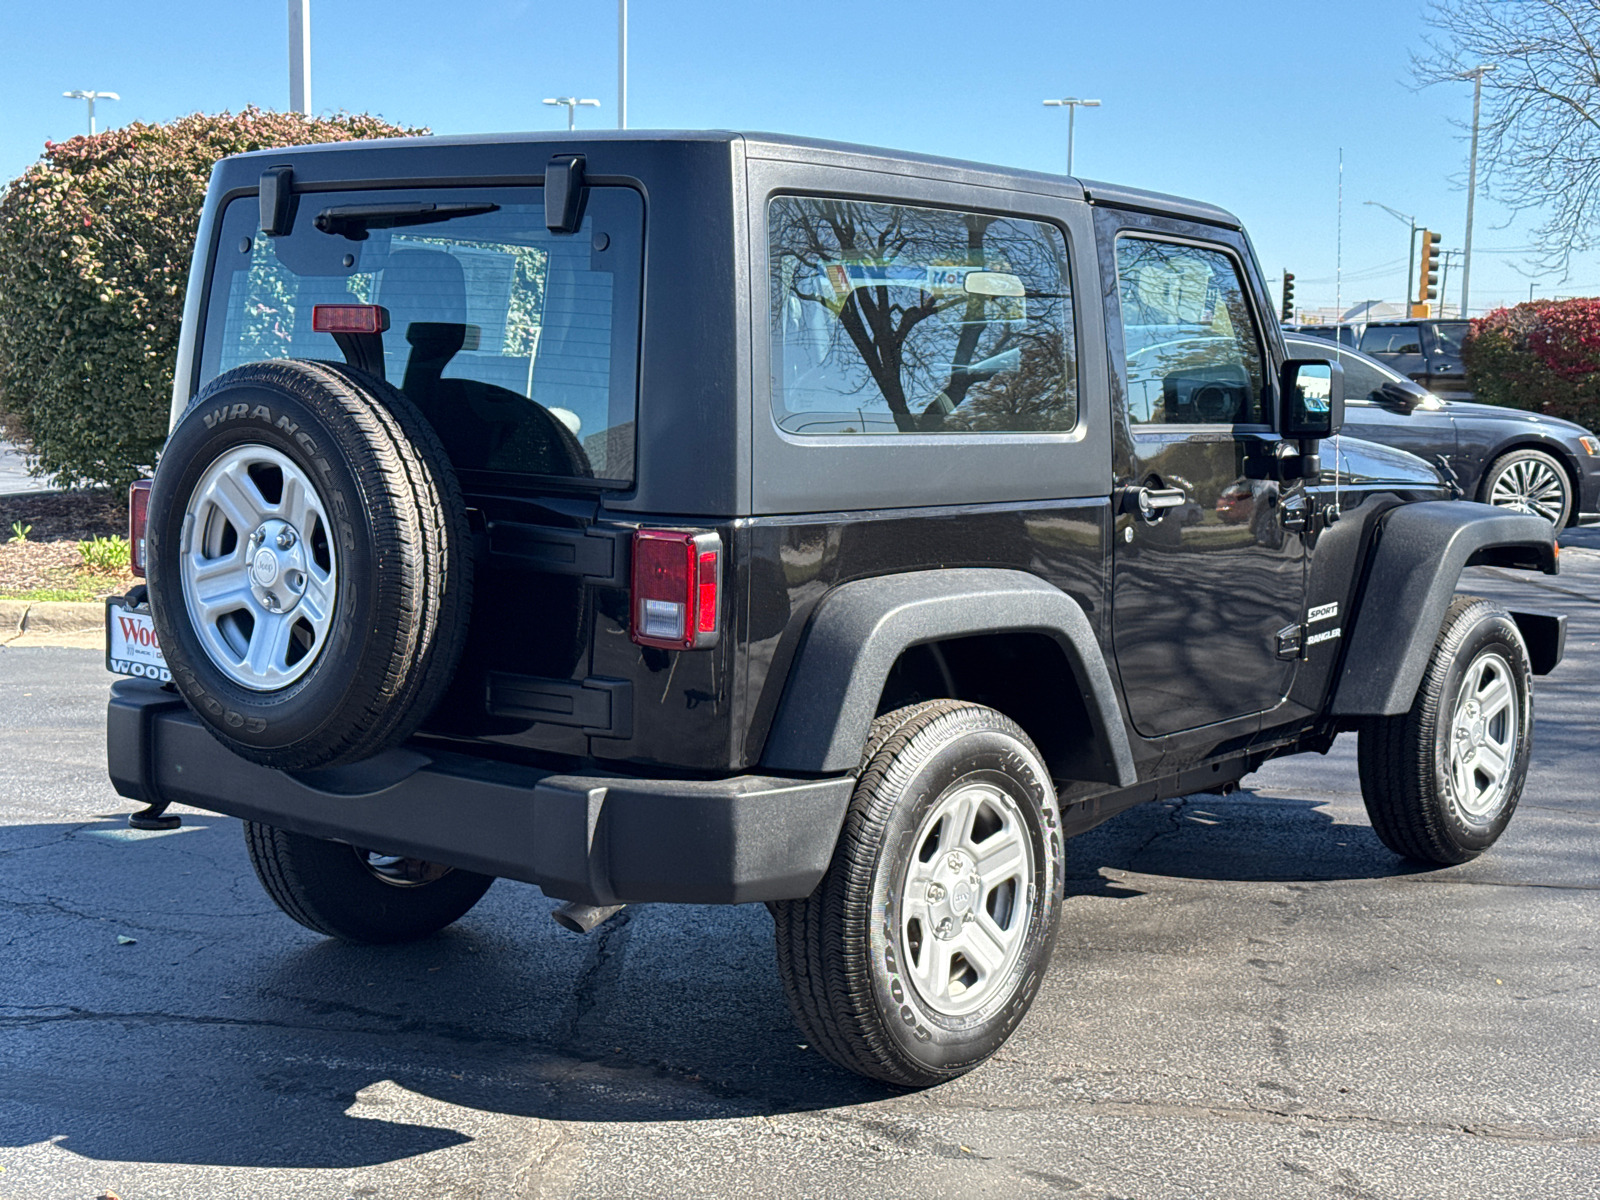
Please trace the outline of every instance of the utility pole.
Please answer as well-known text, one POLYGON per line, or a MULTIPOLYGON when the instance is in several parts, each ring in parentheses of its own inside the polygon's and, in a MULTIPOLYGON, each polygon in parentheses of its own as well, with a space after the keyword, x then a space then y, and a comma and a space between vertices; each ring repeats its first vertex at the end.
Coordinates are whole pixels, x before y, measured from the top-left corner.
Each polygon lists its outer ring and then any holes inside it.
POLYGON ((1069 112, 1069 127, 1067 161, 1067 175, 1073 175, 1075 117, 1076 107, 1101 107, 1101 101, 1097 99, 1081 99, 1069 97, 1060 99, 1045 99, 1043 105, 1053 107, 1067 107, 1069 112))
POLYGON ((97 99, 114 100, 120 100, 120 96, 115 92, 87 90, 73 90, 62 93, 64 98, 77 99, 84 99, 87 103, 88 131, 89 136, 94 136, 97 132, 95 116, 95 103, 97 99))
POLYGON ((544 104, 554 106, 566 106, 568 111, 568 126, 569 132, 575 130, 575 109, 579 106, 589 106, 600 107, 600 102, 596 99, 581 99, 569 97, 543 99, 544 104))
POLYGON ((627 128, 627 33, 628 21, 627 0, 618 0, 618 106, 617 129, 622 130, 627 128))
POLYGON ((290 110, 308 116, 312 114, 311 81, 311 25, 310 0, 288 0, 289 76, 290 110))
POLYGON ((1469 314, 1469 291, 1473 228, 1473 215, 1475 194, 1482 84, 1483 75, 1496 69, 1495 64, 1482 64, 1472 70, 1461 74, 1458 78, 1471 78, 1474 82, 1474 99, 1470 157, 1465 241, 1463 250, 1461 318, 1466 319, 1469 314))
POLYGON ((1441 270, 1439 290, 1440 300, 1440 318, 1447 316, 1447 293, 1448 271, 1451 260, 1460 256, 1462 252, 1459 248, 1446 250, 1441 250, 1439 254, 1441 265, 1441 270))

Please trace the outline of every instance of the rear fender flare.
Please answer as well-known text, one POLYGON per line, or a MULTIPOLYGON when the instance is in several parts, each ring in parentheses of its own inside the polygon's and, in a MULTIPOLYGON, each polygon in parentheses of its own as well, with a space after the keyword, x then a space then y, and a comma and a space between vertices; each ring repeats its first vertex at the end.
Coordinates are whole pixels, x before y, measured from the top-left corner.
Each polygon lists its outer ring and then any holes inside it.
POLYGON ((1097 749, 1095 781, 1127 786, 1137 781, 1132 754, 1112 678, 1093 627, 1078 603, 1058 588, 1026 572, 1005 569, 965 568, 913 572, 845 583, 821 600, 793 662, 761 763, 767 770, 802 773, 855 771, 890 670, 905 649, 946 639, 993 633, 1036 632, 1051 637, 1061 648, 1079 686, 1097 749))

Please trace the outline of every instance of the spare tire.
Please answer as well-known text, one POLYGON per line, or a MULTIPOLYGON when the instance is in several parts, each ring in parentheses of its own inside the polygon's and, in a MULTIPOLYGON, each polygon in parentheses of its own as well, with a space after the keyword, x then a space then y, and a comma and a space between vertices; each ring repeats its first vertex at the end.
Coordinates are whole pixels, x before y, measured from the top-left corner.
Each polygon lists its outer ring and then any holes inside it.
POLYGON ((219 376, 205 389, 174 429, 154 475, 146 534, 149 594, 157 634, 177 688, 203 723, 233 751, 252 761, 283 770, 323 768, 360 760, 399 743, 417 729, 447 688, 465 641, 471 606, 471 536, 457 480, 432 426, 400 392, 374 377, 338 364, 283 359, 245 365, 219 376))

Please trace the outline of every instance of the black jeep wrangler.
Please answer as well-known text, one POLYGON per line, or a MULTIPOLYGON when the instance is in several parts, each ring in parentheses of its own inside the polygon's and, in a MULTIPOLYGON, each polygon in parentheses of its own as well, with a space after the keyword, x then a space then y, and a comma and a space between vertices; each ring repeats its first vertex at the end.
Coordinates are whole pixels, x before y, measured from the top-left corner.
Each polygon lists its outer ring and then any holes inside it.
POLYGON ((927 1085, 970 1070, 1023 1018, 1050 958, 1061 901, 1064 841, 1140 801, 1228 788, 1264 762, 1360 730, 1361 783, 1377 834, 1398 853, 1443 864, 1465 861, 1494 843, 1515 809, 1530 758, 1531 679, 1560 661, 1563 619, 1454 596, 1461 569, 1476 562, 1556 572, 1549 522, 1458 500, 1420 459, 1344 438, 1338 364, 1288 360, 1253 252, 1236 218, 1205 204, 1071 179, 762 134, 435 138, 266 152, 217 164, 193 262, 168 442, 147 497, 147 584, 107 610, 115 683, 109 710, 109 774, 150 824, 174 801, 242 818, 259 878, 284 912, 319 933, 367 943, 423 937, 465 915, 497 876, 532 883, 569 903, 557 917, 586 930, 626 902, 768 903, 783 983, 805 1037, 839 1065, 900 1085, 927 1085))

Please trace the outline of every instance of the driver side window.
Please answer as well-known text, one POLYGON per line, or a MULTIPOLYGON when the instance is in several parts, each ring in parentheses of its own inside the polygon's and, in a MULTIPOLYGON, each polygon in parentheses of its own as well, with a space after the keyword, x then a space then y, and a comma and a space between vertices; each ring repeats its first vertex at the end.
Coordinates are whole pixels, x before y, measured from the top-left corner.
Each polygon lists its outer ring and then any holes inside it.
POLYGON ((1127 235, 1117 240, 1118 293, 1124 335, 1128 414, 1133 424, 1263 424, 1263 357, 1235 261, 1221 250, 1127 235))

